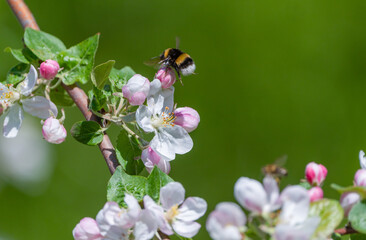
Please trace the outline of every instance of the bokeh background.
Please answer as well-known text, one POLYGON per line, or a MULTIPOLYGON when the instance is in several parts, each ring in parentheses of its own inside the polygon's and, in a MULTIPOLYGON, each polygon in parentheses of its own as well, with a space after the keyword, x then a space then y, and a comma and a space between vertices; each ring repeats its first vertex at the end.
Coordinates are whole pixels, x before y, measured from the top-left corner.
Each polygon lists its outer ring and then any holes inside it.
MULTIPOLYGON (((33 12, 41 29, 60 37, 68 47, 98 32, 102 35, 95 63, 113 59, 117 61, 116 67, 130 65, 135 71, 152 79, 155 70, 144 65, 143 61, 159 54, 163 49, 175 46, 175 37, 180 36, 182 50, 188 52, 196 62, 198 74, 184 78, 184 87, 176 84, 176 101, 181 106, 190 106, 198 110, 201 116, 200 126, 192 135, 195 145, 191 152, 176 159, 172 164, 171 176, 185 186, 188 195, 201 196, 208 201, 210 212, 219 201, 233 201, 233 185, 241 175, 261 179, 260 167, 285 154, 289 155, 286 165, 290 174, 281 186, 298 183, 304 174, 304 167, 310 160, 325 164, 329 171, 324 190, 327 197, 338 198, 339 194, 328 186, 334 182, 344 186, 352 184, 353 174, 359 168, 358 151, 366 148, 366 26, 366 2, 362 0, 310 0, 306 1, 292 0, 271 1, 243 0, 222 1, 196 0, 175 1, 167 0, 64 0, 60 1, 30 0, 27 3, 33 12)), ((65 143, 56 146, 42 143, 40 122, 27 115, 26 120, 31 126, 24 126, 22 134, 30 137, 13 148, 3 147, 0 154, 0 239, 55 240, 72 239, 71 231, 77 222, 85 216, 94 217, 105 202, 106 186, 110 175, 97 147, 89 147, 78 143, 69 135, 65 143), (14 157, 9 156, 9 150, 19 153, 14 157), (32 167, 34 161, 38 168, 32 167)), ((23 31, 5 1, 0 1, 0 50, 9 46, 20 49, 23 31)), ((7 72, 16 62, 9 54, 0 51, 0 78, 4 79, 7 72)), ((74 122, 83 118, 76 108, 67 110, 66 126, 69 130, 74 122)), ((209 239, 204 227, 196 239, 209 239)), ((110 134, 113 140, 118 134, 114 131, 110 134)), ((1 139, 0 146, 7 146, 5 140, 1 139)), ((200 223, 205 224, 206 215, 200 223)))

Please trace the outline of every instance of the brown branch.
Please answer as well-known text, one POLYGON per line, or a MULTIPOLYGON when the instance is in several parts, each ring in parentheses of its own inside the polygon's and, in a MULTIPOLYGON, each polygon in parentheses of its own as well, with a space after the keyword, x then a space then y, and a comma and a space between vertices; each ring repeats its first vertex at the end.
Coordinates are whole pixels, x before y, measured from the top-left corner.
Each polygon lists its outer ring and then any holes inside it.
POLYGON ((352 227, 347 225, 346 227, 339 229, 337 229, 333 232, 340 234, 340 235, 344 235, 358 233, 357 231, 352 228, 352 227))
MULTIPOLYGON (((88 105, 88 98, 84 91, 80 88, 75 85, 68 86, 64 84, 61 84, 73 100, 84 116, 86 120, 91 120, 96 121, 100 124, 101 123, 99 118, 89 110, 88 105)), ((27 27, 29 27, 39 31, 39 28, 30 10, 22 0, 6 0, 24 29, 27 27)), ((117 160, 115 150, 107 134, 105 134, 102 141, 99 145, 100 150, 106 162, 112 175, 114 173, 116 168, 119 164, 117 160)))

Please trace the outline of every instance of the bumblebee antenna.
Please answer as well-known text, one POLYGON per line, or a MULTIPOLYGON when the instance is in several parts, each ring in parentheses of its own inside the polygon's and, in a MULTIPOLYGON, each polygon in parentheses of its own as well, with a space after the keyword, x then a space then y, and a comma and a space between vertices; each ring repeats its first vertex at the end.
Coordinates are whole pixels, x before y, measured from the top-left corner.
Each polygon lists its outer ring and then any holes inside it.
POLYGON ((180 43, 180 39, 177 35, 176 37, 176 49, 179 49, 180 43))

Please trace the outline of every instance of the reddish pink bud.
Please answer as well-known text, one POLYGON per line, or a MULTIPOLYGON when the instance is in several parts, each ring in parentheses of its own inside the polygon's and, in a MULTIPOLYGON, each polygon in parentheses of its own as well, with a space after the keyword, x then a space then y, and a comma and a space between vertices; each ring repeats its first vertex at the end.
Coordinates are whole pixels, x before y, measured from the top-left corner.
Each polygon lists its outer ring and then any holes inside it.
POLYGON ((73 236, 75 240, 98 240, 102 239, 102 234, 101 236, 100 230, 95 220, 91 218, 86 217, 81 220, 79 224, 77 224, 73 231, 73 236))
POLYGON ((366 169, 361 169, 357 171, 354 177, 354 184, 357 186, 361 186, 366 187, 366 169))
POLYGON ((122 88, 122 92, 124 97, 127 98, 130 104, 135 106, 140 105, 142 105, 146 99, 150 89, 150 81, 146 78, 138 74, 136 74, 131 78, 130 78, 126 85, 125 84, 122 88))
POLYGON ((323 190, 319 187, 314 187, 308 190, 308 192, 310 199, 311 202, 317 201, 323 198, 323 190))
POLYGON ((317 164, 313 162, 311 162, 306 166, 305 175, 308 182, 312 185, 320 186, 322 184, 326 177, 327 173, 327 169, 321 164, 317 164))
POLYGON ((63 125, 61 124, 59 120, 58 120, 53 117, 48 117, 50 118, 46 119, 44 123, 42 128, 42 132, 44 139, 51 143, 58 144, 62 143, 65 139, 67 135, 67 132, 63 125))
POLYGON ((177 108, 174 112, 174 114, 176 118, 174 122, 176 124, 184 128, 187 132, 191 132, 196 129, 200 121, 200 117, 197 111, 192 108, 188 107, 184 107, 180 108, 177 108))
POLYGON ((44 62, 41 63, 40 68, 40 73, 42 77, 48 80, 52 80, 57 74, 60 68, 59 64, 56 61, 52 60, 49 59, 44 62))
POLYGON ((348 217, 348 215, 353 206, 360 201, 360 197, 358 193, 352 192, 346 192, 342 194, 340 199, 340 203, 343 209, 344 209, 344 213, 345 217, 348 217))
POLYGON ((167 88, 171 87, 174 84, 176 80, 176 76, 174 70, 173 70, 169 67, 164 67, 159 69, 155 76, 155 78, 160 80, 162 88, 167 88))

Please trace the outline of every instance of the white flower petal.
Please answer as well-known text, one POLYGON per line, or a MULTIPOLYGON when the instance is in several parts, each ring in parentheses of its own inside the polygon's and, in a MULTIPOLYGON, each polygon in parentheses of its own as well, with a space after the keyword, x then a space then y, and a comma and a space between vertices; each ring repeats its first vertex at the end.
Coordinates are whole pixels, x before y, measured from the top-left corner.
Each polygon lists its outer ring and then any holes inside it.
POLYGON ((279 199, 279 190, 278 185, 275 179, 269 176, 266 176, 263 181, 263 186, 265 190, 267 195, 267 199, 270 206, 268 207, 270 208, 269 211, 273 211, 278 209, 281 205, 279 199))
POLYGON ((261 183, 256 180, 244 177, 240 177, 242 178, 239 178, 235 185, 234 190, 234 194, 237 201, 246 209, 255 213, 261 213, 264 207, 267 203, 267 196, 265 191, 261 183))
MULTIPOLYGON (((111 229, 115 224, 115 218, 121 211, 121 209, 116 202, 107 202, 104 206, 102 210, 101 209, 97 215, 96 220, 101 231, 102 235, 106 235, 111 229)), ((114 231, 116 230, 112 230, 112 236, 114 231)))
POLYGON ((240 231, 240 229, 244 227, 246 222, 246 217, 242 210, 237 204, 230 202, 222 202, 217 205, 214 211, 210 213, 206 223, 206 228, 210 235, 214 240, 241 240, 242 238, 240 231))
POLYGON ((162 155, 169 159, 175 159, 175 153, 180 154, 184 154, 190 151, 193 147, 193 143, 192 139, 185 129, 178 125, 172 126, 167 126, 159 128, 158 134, 154 137, 150 144, 153 149, 161 155, 162 155))
POLYGON ((165 218, 165 214, 163 208, 155 203, 147 194, 144 198, 144 208, 152 212, 155 216, 155 218, 160 229, 164 234, 171 235, 173 234, 172 228, 171 227, 165 218))
POLYGON ((287 223, 294 225, 303 222, 307 218, 309 209, 310 202, 310 198, 306 189, 302 187, 297 185, 298 186, 290 186, 285 188, 282 192, 280 197, 283 204, 282 209, 280 216, 281 221, 287 223))
POLYGON ((27 96, 31 93, 36 83, 38 76, 37 70, 35 69, 33 65, 30 65, 30 69, 28 74, 23 82, 20 83, 20 91, 22 95, 27 96))
POLYGON ((197 234, 201 226, 199 223, 195 222, 186 222, 178 220, 175 220, 172 225, 175 232, 179 235, 187 238, 191 238, 197 234))
MULTIPOLYGON (((224 215, 220 212, 216 211, 217 209, 216 210, 212 212, 209 216, 206 224, 206 228, 209 233, 211 238, 215 240, 241 240, 242 238, 239 228, 235 225, 230 225, 230 221, 226 220, 227 216, 224 215)), ((240 207, 239 210, 241 211, 240 207)))
POLYGON ((4 120, 3 127, 3 133, 4 137, 11 138, 12 138, 16 137, 20 128, 22 124, 22 121, 24 117, 23 112, 19 104, 13 104, 15 105, 11 106, 4 120))
POLYGON ((141 208, 137 201, 132 195, 126 194, 124 200, 126 203, 128 207, 127 211, 125 211, 122 213, 118 214, 115 216, 115 220, 116 224, 122 228, 127 229, 133 227, 136 222, 137 221, 141 211, 141 208))
POLYGON ((154 130, 153 125, 152 127, 151 121, 152 113, 148 107, 144 105, 142 105, 137 109, 136 114, 136 120, 139 126, 146 132, 153 132, 154 130))
POLYGON ((136 219, 138 218, 141 211, 141 208, 138 202, 134 196, 127 194, 126 193, 124 200, 128 207, 128 214, 132 219, 136 219))
POLYGON ((159 79, 155 79, 151 82, 150 87, 150 91, 148 95, 148 103, 152 98, 156 103, 159 96, 160 95, 164 97, 164 102, 163 106, 166 107, 168 107, 170 110, 171 111, 173 110, 174 102, 174 87, 169 87, 171 88, 164 89, 161 87, 161 83, 159 79))
POLYGON ((56 117, 58 113, 57 108, 54 103, 41 96, 36 96, 29 99, 22 100, 23 108, 25 111, 33 116, 38 117, 42 119, 45 119, 51 116, 49 111, 53 112, 54 116, 56 117))
POLYGON ((307 218, 304 222, 300 223, 302 224, 292 225, 282 224, 278 224, 275 229, 275 239, 278 240, 309 240, 314 233, 317 227, 320 222, 320 218, 318 217, 307 218))
POLYGON ((160 189, 160 199, 162 206, 165 210, 169 210, 172 207, 176 205, 180 205, 184 200, 185 194, 185 190, 181 183, 177 182, 171 182, 166 185, 160 189))
POLYGON ((188 197, 184 202, 179 209, 179 213, 176 217, 176 218, 187 222, 196 220, 204 215, 207 209, 207 203, 204 199, 197 197, 188 197))
POLYGON ((362 169, 366 169, 366 162, 365 153, 361 150, 359 154, 359 157, 360 165, 362 169))
POLYGON ((136 240, 147 240, 152 239, 156 232, 158 227, 156 219, 154 214, 148 210, 142 210, 141 215, 140 213, 139 219, 136 223, 134 229, 134 235, 136 240))

